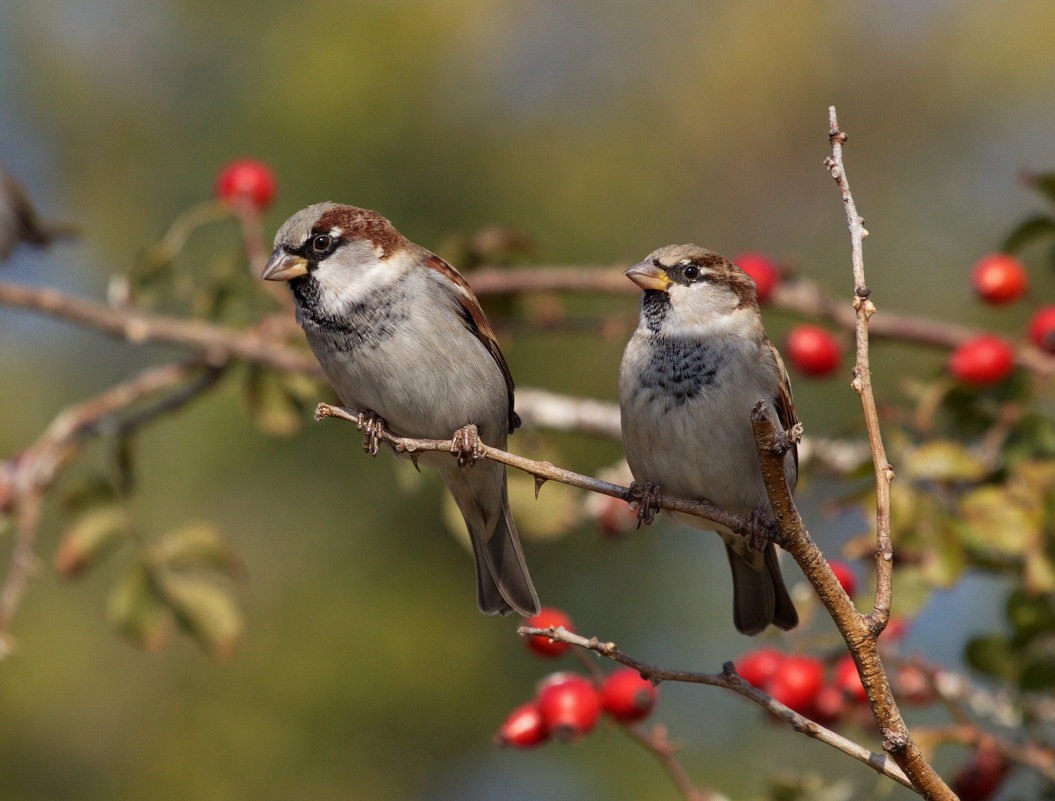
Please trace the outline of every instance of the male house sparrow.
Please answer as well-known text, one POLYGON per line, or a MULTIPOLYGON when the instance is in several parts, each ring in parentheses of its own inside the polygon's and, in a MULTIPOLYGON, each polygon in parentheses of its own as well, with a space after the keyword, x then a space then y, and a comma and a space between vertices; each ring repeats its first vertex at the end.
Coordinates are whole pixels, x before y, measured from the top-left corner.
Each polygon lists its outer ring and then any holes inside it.
POLYGON ((439 453, 421 453, 420 461, 438 469, 465 519, 475 557, 479 608, 486 613, 534 615, 540 606, 527 569, 509 507, 504 466, 490 460, 463 468, 464 461, 473 462, 480 439, 502 449, 519 420, 513 409, 514 386, 511 374, 477 298, 460 274, 442 259, 405 238, 386 218, 373 211, 332 203, 309 205, 289 218, 276 233, 273 255, 261 274, 263 279, 288 282, 296 303, 296 316, 315 355, 344 405, 364 413, 361 421, 374 434, 372 452, 376 452, 377 424, 385 424, 397 435, 438 439, 454 438, 463 444, 459 461, 439 453))
MULTIPOLYGON (((624 273, 643 289, 640 323, 624 351, 619 380, 622 436, 626 457, 636 481, 651 484, 674 496, 707 499, 727 511, 758 519, 773 519, 758 460, 750 416, 754 404, 762 399, 786 430, 797 422, 788 377, 780 357, 764 332, 752 278, 724 257, 692 244, 662 247, 624 273)), ((716 529, 723 539, 732 570, 734 597, 734 624, 739 631, 753 636, 772 624, 787 630, 799 621, 783 581, 774 544, 767 541, 761 551, 751 548, 748 537, 701 518, 678 514, 679 519, 698 529, 716 529)), ((797 477, 797 454, 794 448, 786 455, 785 472, 792 488, 797 477)))

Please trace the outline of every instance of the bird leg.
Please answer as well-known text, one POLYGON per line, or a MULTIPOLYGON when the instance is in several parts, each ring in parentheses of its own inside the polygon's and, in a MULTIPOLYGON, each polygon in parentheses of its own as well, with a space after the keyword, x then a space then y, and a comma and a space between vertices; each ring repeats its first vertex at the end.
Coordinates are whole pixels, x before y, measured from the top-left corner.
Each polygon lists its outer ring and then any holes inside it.
POLYGON ((457 457, 459 467, 472 466, 484 456, 483 444, 480 439, 477 427, 472 423, 454 432, 452 437, 451 454, 457 457))
POLYGON ((749 550, 762 552, 769 543, 774 541, 777 531, 776 522, 770 519, 768 512, 763 508, 757 508, 744 518, 744 523, 735 533, 745 538, 746 545, 749 550))
POLYGON ((380 444, 386 427, 385 421, 375 413, 371 411, 359 412, 356 421, 357 429, 365 432, 363 444, 363 450, 372 456, 376 456, 379 451, 380 444))
POLYGON ((654 521, 656 513, 660 509, 659 498, 661 494, 658 486, 650 482, 640 484, 636 481, 632 481, 626 495, 627 502, 632 505, 637 502, 637 526, 638 530, 642 525, 649 525, 654 521))

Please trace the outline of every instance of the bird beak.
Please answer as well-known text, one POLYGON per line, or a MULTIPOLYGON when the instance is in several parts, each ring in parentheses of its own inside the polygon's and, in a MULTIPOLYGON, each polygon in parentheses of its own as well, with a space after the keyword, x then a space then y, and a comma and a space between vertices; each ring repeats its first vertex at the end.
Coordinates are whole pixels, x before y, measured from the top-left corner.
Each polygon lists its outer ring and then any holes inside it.
POLYGON ((308 261, 301 256, 289 253, 277 248, 260 275, 263 280, 280 281, 287 281, 307 273, 308 261))
POLYGON ((669 287, 670 281, 665 271, 650 261, 645 261, 634 265, 625 271, 625 275, 642 289, 664 291, 669 287))

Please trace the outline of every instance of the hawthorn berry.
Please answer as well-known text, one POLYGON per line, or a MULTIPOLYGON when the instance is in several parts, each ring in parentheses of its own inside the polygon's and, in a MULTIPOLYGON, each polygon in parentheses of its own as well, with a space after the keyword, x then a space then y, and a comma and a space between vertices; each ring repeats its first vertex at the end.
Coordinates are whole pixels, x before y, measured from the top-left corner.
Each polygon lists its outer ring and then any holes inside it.
POLYGON ((755 686, 764 689, 769 680, 776 674, 786 659, 786 655, 773 648, 761 648, 756 650, 749 652, 736 661, 735 666, 738 673, 742 679, 755 686))
POLYGON ((502 725, 494 738, 497 745, 518 748, 530 748, 545 742, 548 738, 548 732, 544 724, 538 705, 535 701, 530 701, 514 709, 502 725))
POLYGON ((829 726, 839 721, 843 716, 846 710, 846 697, 841 689, 831 684, 826 684, 821 687, 807 713, 809 717, 822 725, 829 726))
POLYGON ((620 722, 633 722, 641 720, 648 716, 655 704, 657 697, 657 688, 633 668, 625 667, 616 670, 606 677, 601 689, 601 698, 605 711, 620 722))
POLYGON ((1016 300, 1024 294, 1028 286, 1028 279, 1026 271, 1020 261, 1012 256, 1000 253, 993 253, 984 257, 977 262, 972 271, 971 280, 974 290, 984 302, 995 305, 1007 304, 1016 300))
MULTIPOLYGON (((532 628, 551 628, 562 627, 569 631, 574 631, 573 625, 569 616, 561 610, 553 607, 543 607, 538 614, 524 620, 523 625, 532 628)), ((555 640, 543 635, 532 635, 526 639, 527 646, 536 654, 543 657, 552 658, 562 655, 570 649, 570 644, 562 641, 555 640)))
POLYGON ((543 723, 552 738, 561 742, 570 742, 580 739, 592 730, 598 721, 602 710, 602 701, 597 689, 591 681, 577 674, 563 673, 553 675, 543 682, 536 699, 543 723))
POLYGON ((256 159, 245 158, 231 161, 222 168, 215 181, 215 193, 218 198, 230 204, 246 201, 258 211, 266 209, 274 199, 277 189, 277 183, 274 173, 268 165, 256 159))
POLYGON ((893 678, 893 683, 900 701, 913 705, 927 705, 935 700, 935 691, 932 683, 926 672, 919 665, 905 664, 898 668, 893 678))
POLYGON ((853 597, 856 591, 856 576, 852 568, 846 563, 840 560, 829 560, 829 564, 838 581, 849 597, 853 597))
POLYGON ((795 711, 806 715, 812 707, 824 683, 824 665, 818 658, 804 655, 789 655, 784 660, 778 671, 772 676, 763 689, 776 700, 795 711))
POLYGON ((786 351, 791 362, 799 371, 810 376, 820 377, 832 373, 839 364, 841 357, 841 347, 835 337, 827 330, 818 326, 809 324, 802 324, 795 327, 789 332, 786 342, 786 351))
POLYGON ((1030 322, 1028 332, 1031 341, 1040 348, 1051 353, 1055 353, 1055 305, 1048 305, 1042 307, 1035 313, 1030 322))
POLYGON ((775 263, 768 257, 758 252, 749 252, 738 255, 733 262, 738 266, 755 281, 757 300, 760 305, 765 304, 780 281, 780 275, 775 263))
POLYGON ((948 362, 948 369, 958 380, 977 385, 989 385, 999 383, 1009 376, 1014 366, 1014 355, 1010 346, 1003 339, 991 334, 982 334, 960 345, 951 355, 948 362))
POLYGON ((1008 759, 992 748, 980 747, 973 751, 964 765, 952 780, 951 787, 961 801, 987 801, 995 795, 1005 779, 1010 767, 1008 759))
POLYGON ((845 655, 837 662, 834 671, 833 684, 852 700, 859 703, 867 701, 867 695, 856 666, 851 656, 845 655))

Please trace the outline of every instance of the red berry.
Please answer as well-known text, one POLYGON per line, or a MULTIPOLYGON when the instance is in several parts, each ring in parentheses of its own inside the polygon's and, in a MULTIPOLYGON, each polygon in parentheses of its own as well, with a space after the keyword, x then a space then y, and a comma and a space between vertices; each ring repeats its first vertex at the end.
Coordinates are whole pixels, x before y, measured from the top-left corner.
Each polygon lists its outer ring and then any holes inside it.
POLYGON ((846 698, 841 689, 826 683, 818 692, 807 714, 811 718, 822 725, 829 726, 839 721, 845 713, 846 707, 846 698))
POLYGON ((841 357, 841 347, 833 335, 825 329, 815 325, 803 324, 795 327, 789 332, 786 342, 786 348, 789 359, 796 368, 806 375, 815 376, 824 376, 834 371, 838 365, 841 357))
POLYGON ((828 561, 832 570, 843 589, 849 596, 853 597, 856 591, 856 577, 854 572, 848 564, 842 561, 833 559, 828 561))
POLYGON ((896 643, 903 639, 909 627, 910 622, 903 617, 891 616, 886 627, 882 633, 883 643, 896 643))
POLYGON ((854 662, 851 656, 846 655, 837 662, 834 671, 834 684, 851 699, 857 702, 867 702, 867 695, 854 662))
POLYGON ((1029 325, 1028 331, 1031 341, 1042 349, 1055 354, 1055 305, 1049 305, 1040 308, 1033 317, 1029 325))
POLYGON ((757 300, 760 305, 765 304, 780 281, 780 275, 773 261, 765 255, 755 252, 741 253, 733 262, 753 279, 756 285, 757 300))
POLYGON ((736 669, 742 679, 759 688, 764 688, 769 680, 774 676, 781 667, 786 658, 785 654, 773 648, 762 648, 750 652, 742 656, 736 663, 736 669))
POLYGON ((960 345, 952 354, 948 363, 948 368, 955 377, 965 382, 978 385, 986 385, 998 383, 1008 377, 1014 366, 1014 355, 1012 349, 1003 339, 991 334, 983 334, 960 345))
POLYGON ((764 689, 776 700, 797 712, 806 714, 813 704, 824 683, 824 667, 821 661, 813 657, 801 655, 789 655, 784 660, 779 670, 769 681, 764 689))
POLYGON ((538 705, 534 700, 520 706, 513 710, 494 737, 496 744, 516 748, 529 748, 542 743, 548 738, 548 732, 544 724, 538 705))
POLYGON ((601 691, 602 702, 605 710, 614 718, 622 722, 635 722, 648 716, 655 704, 657 696, 657 688, 634 669, 627 667, 616 670, 607 677, 603 683, 601 691))
POLYGON ((911 664, 906 664, 898 668, 894 678, 894 684, 899 700, 912 705, 926 705, 935 700, 935 691, 932 683, 926 672, 919 666, 911 664))
POLYGON ((215 192, 220 199, 229 203, 247 201, 259 211, 268 207, 276 196, 277 186, 275 175, 269 166, 260 161, 252 159, 239 159, 230 162, 223 167, 216 179, 215 192))
POLYGON ((576 674, 557 674, 544 682, 536 698, 543 722, 552 737, 561 742, 570 742, 582 738, 596 725, 602 710, 601 698, 594 684, 587 679, 576 674))
POLYGON ((1017 259, 1006 254, 994 253, 986 256, 977 262, 972 272, 971 280, 974 290, 985 302, 996 305, 1010 303, 1023 295, 1028 285, 1028 279, 1025 269, 1017 259))
MULTIPOLYGON (((537 615, 524 620, 523 625, 532 628, 551 628, 562 627, 570 632, 574 630, 571 619, 561 610, 553 607, 543 607, 537 615)), ((531 635, 526 641, 529 648, 540 656, 551 658, 559 656, 568 651, 570 644, 541 635, 531 635)))
POLYGON ((981 747, 973 751, 964 765, 952 780, 951 785, 953 790, 959 797, 961 801, 987 801, 995 795, 1009 771, 1010 765, 1007 758, 991 748, 981 747))

